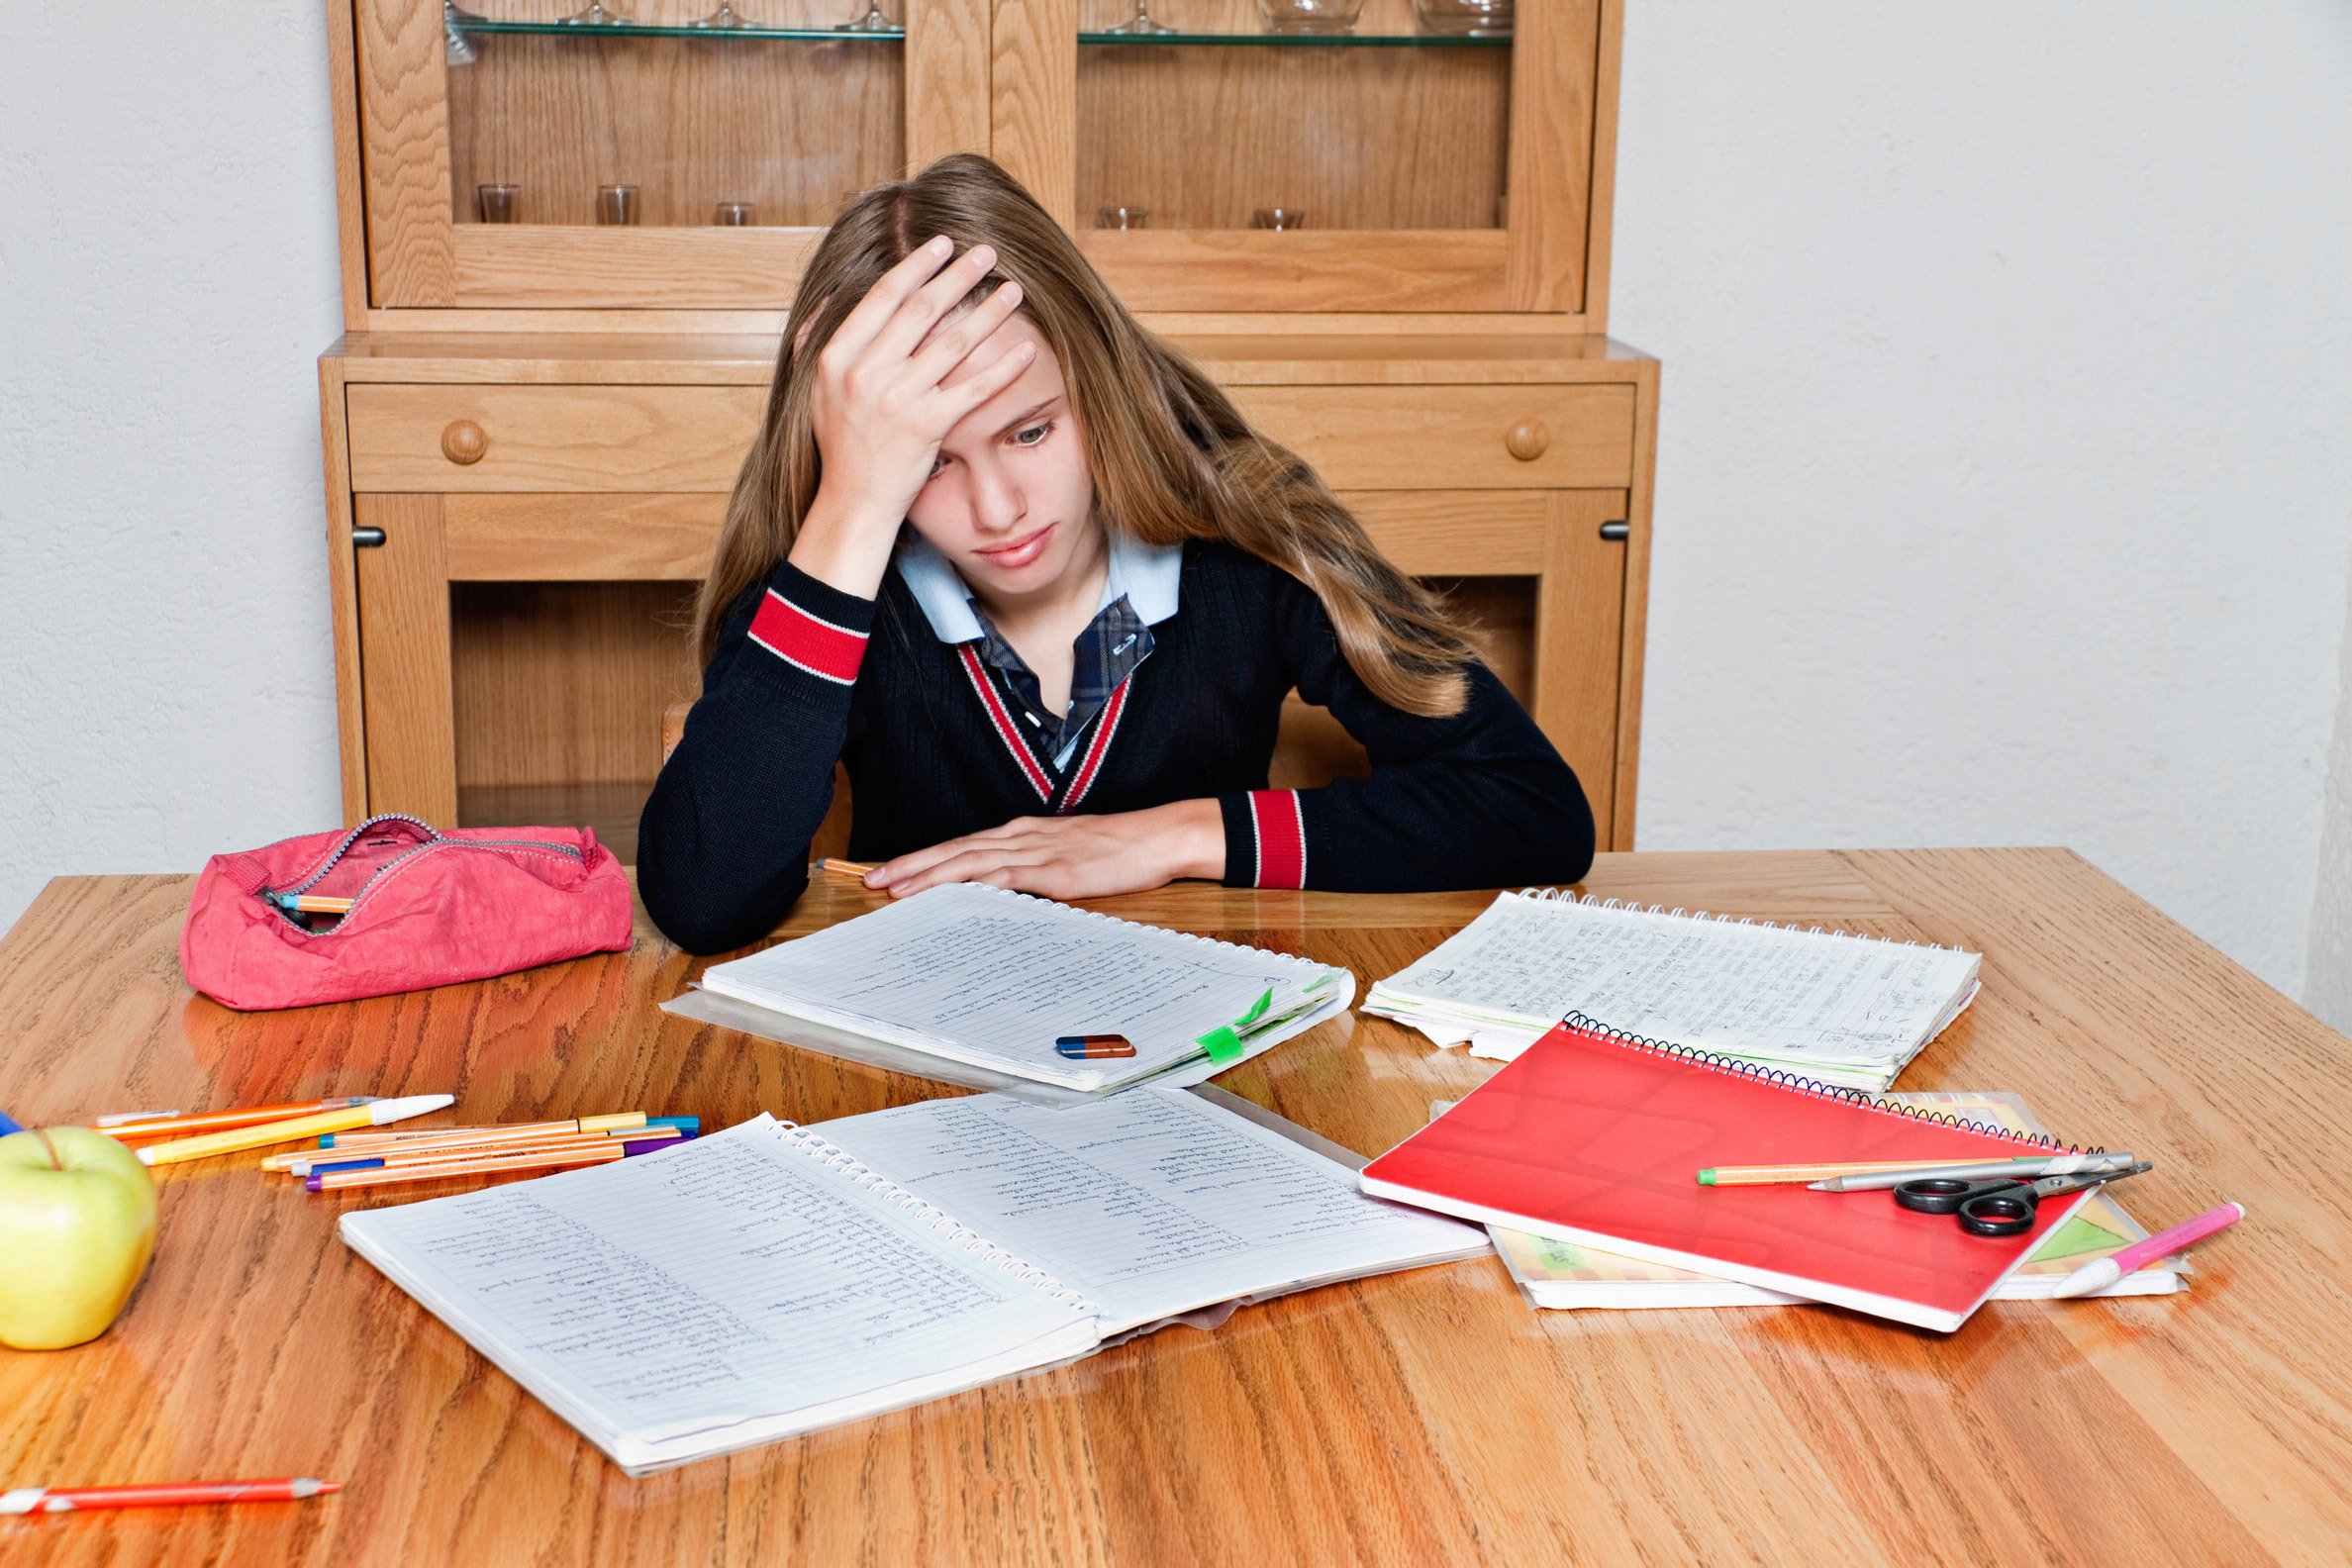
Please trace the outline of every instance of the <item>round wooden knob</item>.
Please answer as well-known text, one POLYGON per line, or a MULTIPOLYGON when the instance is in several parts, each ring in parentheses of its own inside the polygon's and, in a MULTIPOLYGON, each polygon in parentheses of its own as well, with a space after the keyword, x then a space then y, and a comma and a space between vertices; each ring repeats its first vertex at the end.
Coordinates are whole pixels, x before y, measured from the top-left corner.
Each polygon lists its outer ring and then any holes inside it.
POLYGON ((471 420, 460 419, 452 422, 444 429, 441 439, 441 447, 445 457, 454 464, 470 465, 480 460, 487 451, 487 438, 481 427, 471 420))
POLYGON ((1529 417, 1519 422, 1507 433, 1506 441, 1508 448, 1515 457, 1522 461, 1532 461, 1543 453, 1549 442, 1548 427, 1540 419, 1529 417))

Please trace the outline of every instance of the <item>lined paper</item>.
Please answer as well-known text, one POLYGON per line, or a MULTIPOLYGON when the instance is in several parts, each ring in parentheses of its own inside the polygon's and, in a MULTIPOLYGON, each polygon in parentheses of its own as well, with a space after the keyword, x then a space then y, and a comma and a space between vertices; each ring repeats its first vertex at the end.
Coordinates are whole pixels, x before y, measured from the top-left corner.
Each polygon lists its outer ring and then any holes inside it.
POLYGON ((1200 1053, 1197 1036, 1235 1020, 1271 986, 1277 1016, 1326 972, 1348 980, 1308 1022, 1345 1009, 1353 979, 1304 959, 1200 939, 976 884, 949 884, 708 971, 701 983, 723 995, 1021 1076, 1084 1089, 1137 1078, 1200 1053), (1054 1052, 1057 1035, 1100 1032, 1124 1033, 1136 1047, 1135 1057, 1071 1062, 1054 1052))
POLYGON ((1883 1064, 1905 1059, 1964 1003, 1974 986, 1978 956, 1954 950, 1508 894, 1436 949, 1374 988, 1366 1007, 1414 1022, 1415 1005, 1436 1005, 1448 1026, 1485 1020, 1541 1030, 1574 1010, 1623 1031, 1730 1053, 1834 1063, 1883 1064))
POLYGON ((1102 1311, 1106 1334, 1223 1301, 1311 1281, 1359 1275, 1483 1250, 1486 1239, 1477 1227, 1361 1194, 1354 1170, 1182 1090, 1144 1089, 1074 1108, 1053 1110, 996 1094, 938 1100, 825 1123, 820 1130, 862 1160, 1086 1295, 1102 1311))
POLYGON ((1019 1353, 1022 1348, 1080 1327, 1080 1347, 1094 1339, 1091 1312, 984 1257, 825 1165, 808 1140, 766 1117, 654 1154, 481 1192, 344 1216, 344 1237, 555 1409, 598 1440, 659 1431, 673 1438, 696 1428, 826 1406, 1019 1353))

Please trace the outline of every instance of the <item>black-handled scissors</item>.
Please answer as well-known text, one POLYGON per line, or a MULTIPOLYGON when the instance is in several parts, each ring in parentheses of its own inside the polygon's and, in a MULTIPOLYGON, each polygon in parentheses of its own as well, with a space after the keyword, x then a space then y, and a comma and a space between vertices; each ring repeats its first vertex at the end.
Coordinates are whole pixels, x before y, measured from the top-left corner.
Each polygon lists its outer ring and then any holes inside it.
POLYGON ((2116 1170, 2081 1172, 2049 1176, 2030 1182, 2005 1178, 1970 1180, 1954 1178, 1915 1178, 1894 1188, 1895 1203, 1904 1208, 1920 1213, 1953 1215, 1962 1228, 1970 1233, 1991 1236, 2012 1236, 2026 1232, 2033 1225, 2039 1200, 2134 1175, 2153 1167, 2145 1161, 2116 1170))

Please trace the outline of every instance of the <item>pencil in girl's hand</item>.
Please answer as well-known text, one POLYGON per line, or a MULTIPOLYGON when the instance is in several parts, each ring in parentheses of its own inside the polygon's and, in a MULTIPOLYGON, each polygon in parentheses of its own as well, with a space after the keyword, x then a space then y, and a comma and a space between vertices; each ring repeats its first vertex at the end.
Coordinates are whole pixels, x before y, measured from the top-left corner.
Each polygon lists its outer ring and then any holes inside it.
POLYGON ((821 861, 821 870, 830 874, 844 875, 861 879, 876 868, 874 864, 828 857, 821 861))

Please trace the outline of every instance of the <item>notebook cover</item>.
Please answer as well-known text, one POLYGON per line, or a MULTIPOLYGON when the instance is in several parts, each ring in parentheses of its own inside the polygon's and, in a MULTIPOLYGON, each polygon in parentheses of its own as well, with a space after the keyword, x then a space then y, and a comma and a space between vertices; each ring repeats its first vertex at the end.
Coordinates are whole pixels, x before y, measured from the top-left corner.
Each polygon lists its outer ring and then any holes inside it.
POLYGON ((1872 1106, 1844 1093, 1778 1081, 1774 1075, 1563 1025, 1550 1031, 1455 1107, 1363 1170, 1366 1192, 1949 1331, 1964 1320, 2092 1195, 2089 1190, 2044 1202, 2030 1230, 2007 1239, 1969 1234, 1951 1217, 1903 1211, 1886 1191, 1826 1195, 1800 1185, 1705 1187, 1695 1180, 1709 1166, 1919 1158, 1923 1162, 1999 1158, 2048 1148, 2048 1143, 1872 1106))

